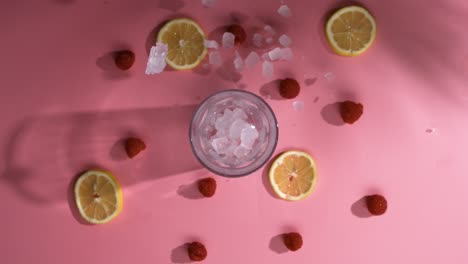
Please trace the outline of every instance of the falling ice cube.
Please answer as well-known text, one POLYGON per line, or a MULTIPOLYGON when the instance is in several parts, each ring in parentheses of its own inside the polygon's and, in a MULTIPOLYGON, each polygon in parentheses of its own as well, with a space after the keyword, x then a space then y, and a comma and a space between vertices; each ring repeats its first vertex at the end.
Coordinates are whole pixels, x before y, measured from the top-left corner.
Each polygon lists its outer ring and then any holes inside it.
POLYGON ((272 36, 276 34, 276 32, 270 25, 266 25, 264 26, 264 30, 268 35, 272 36))
POLYGON ((220 66, 222 63, 222 61, 220 53, 216 51, 209 53, 209 63, 213 65, 220 66))
POLYGON ((281 58, 282 53, 281 52, 281 48, 277 48, 279 47, 275 48, 269 52, 268 51, 268 55, 271 61, 275 61, 281 59, 282 57, 281 58))
POLYGON ((202 5, 205 7, 211 7, 215 4, 216 0, 201 0, 202 5))
POLYGON ((248 68, 253 68, 260 60, 260 59, 259 55, 255 52, 250 52, 250 53, 245 60, 245 66, 248 68))
POLYGON ((264 77, 268 79, 271 79, 273 76, 274 69, 273 64, 269 61, 264 61, 262 65, 262 72, 264 77))
POLYGON ((248 127, 250 125, 243 120, 239 119, 237 120, 235 120, 231 125, 229 129, 229 138, 232 140, 239 140, 242 130, 248 127))
POLYGON ((235 38, 234 34, 233 34, 229 32, 225 32, 223 35, 222 40, 222 46, 225 48, 233 48, 235 43, 235 38))
POLYGON ((209 49, 218 49, 219 45, 218 44, 215 40, 204 40, 204 46, 209 49))
POLYGON ((241 145, 247 148, 251 149, 259 135, 259 134, 255 126, 250 126, 248 127, 243 129, 241 133, 241 145))
POLYGON ((154 74, 163 72, 163 71, 166 66, 166 58, 168 50, 168 48, 167 44, 162 43, 158 42, 156 45, 151 48, 149 56, 145 73, 149 75, 150 74, 154 74))
POLYGON ((261 34, 257 33, 255 33, 252 40, 254 45, 258 48, 262 47, 263 43, 263 36, 261 34))
POLYGON ((272 37, 268 37, 265 42, 268 44, 272 44, 273 42, 274 41, 272 37))
POLYGON ((290 37, 284 34, 279 37, 279 43, 284 47, 289 47, 291 45, 292 41, 290 37))
POLYGON ((278 10, 277 10, 280 15, 284 17, 291 17, 292 15, 290 8, 286 5, 284 5, 284 4, 280 6, 278 10))
POLYGON ((237 51, 235 53, 235 57, 233 62, 234 66, 234 68, 238 71, 242 71, 244 67, 244 62, 243 60, 237 51))
POLYGON ((294 101, 292 104, 294 110, 297 111, 301 111, 304 107, 304 102, 302 101, 294 101))
POLYGON ((294 56, 291 49, 289 48, 283 48, 282 50, 281 48, 280 55, 281 59, 284 60, 288 61, 292 60, 294 56))
POLYGON ((218 154, 225 154, 231 144, 231 141, 226 137, 219 137, 221 138, 216 138, 212 140, 211 144, 213 148, 216 152, 218 154))

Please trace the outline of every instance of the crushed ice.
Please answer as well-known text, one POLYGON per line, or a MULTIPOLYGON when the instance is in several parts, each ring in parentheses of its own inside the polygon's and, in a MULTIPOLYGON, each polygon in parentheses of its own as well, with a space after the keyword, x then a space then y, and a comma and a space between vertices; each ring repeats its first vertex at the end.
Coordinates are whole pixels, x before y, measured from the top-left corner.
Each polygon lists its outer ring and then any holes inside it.
POLYGON ((166 66, 166 58, 168 51, 168 45, 160 42, 159 42, 155 44, 157 45, 151 48, 149 56, 145 73, 149 75, 152 74, 158 74, 164 71, 164 69, 166 66))
POLYGON ((248 117, 244 110, 240 108, 235 108, 234 110, 226 109, 222 115, 216 117, 214 124, 217 131, 215 135, 210 139, 210 143, 216 154, 231 157, 236 157, 241 159, 247 156, 251 151, 259 135, 259 133, 254 125, 248 123, 247 119, 248 117))
POLYGON ((284 34, 279 37, 279 41, 280 45, 282 45, 284 47, 289 47, 291 45, 292 41, 290 37, 285 34, 284 34))
POLYGON ((209 49, 217 49, 219 48, 219 44, 214 40, 204 40, 204 46, 209 49))
POLYGON ((209 62, 211 65, 220 66, 222 63, 222 59, 220 53, 216 51, 209 53, 209 62))

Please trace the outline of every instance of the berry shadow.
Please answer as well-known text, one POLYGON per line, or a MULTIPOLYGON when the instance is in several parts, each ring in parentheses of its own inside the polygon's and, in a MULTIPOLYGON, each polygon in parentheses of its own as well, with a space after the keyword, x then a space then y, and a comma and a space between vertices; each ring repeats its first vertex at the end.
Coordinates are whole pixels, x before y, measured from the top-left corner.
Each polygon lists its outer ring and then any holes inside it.
POLYGON ((117 49, 114 51, 109 52, 103 55, 96 59, 96 63, 97 67, 101 69, 102 71, 103 78, 109 80, 118 80, 125 79, 131 77, 131 73, 130 70, 125 71, 120 69, 116 66, 115 61, 116 55, 119 50, 125 50, 125 48, 123 49, 117 49))
POLYGON ((282 234, 278 234, 280 235, 273 236, 270 240, 269 244, 269 248, 274 252, 278 254, 283 254, 288 252, 288 250, 284 243, 284 235, 282 234))
POLYGON ((193 200, 203 199, 205 197, 199 192, 198 187, 198 181, 195 181, 189 184, 181 185, 180 185, 177 190, 177 194, 185 198, 193 200))
POLYGON ((260 91, 259 91, 261 96, 266 99, 277 100, 286 100, 282 97, 281 96, 279 90, 279 85, 281 80, 278 79, 264 84, 260 89, 260 91))
POLYGON ((328 104, 322 108, 321 113, 322 119, 327 123, 334 126, 342 126, 345 124, 340 115, 340 102, 339 102, 328 104))
POLYGON ((363 196, 365 197, 359 199, 352 204, 350 210, 351 208, 351 213, 355 216, 359 218, 368 218, 372 216, 368 210, 367 208, 366 201, 367 196, 363 196))
POLYGON ((189 243, 185 243, 185 244, 179 246, 175 248, 171 251, 171 261, 178 264, 181 263, 190 263, 191 261, 188 255, 187 249, 188 250, 189 243))

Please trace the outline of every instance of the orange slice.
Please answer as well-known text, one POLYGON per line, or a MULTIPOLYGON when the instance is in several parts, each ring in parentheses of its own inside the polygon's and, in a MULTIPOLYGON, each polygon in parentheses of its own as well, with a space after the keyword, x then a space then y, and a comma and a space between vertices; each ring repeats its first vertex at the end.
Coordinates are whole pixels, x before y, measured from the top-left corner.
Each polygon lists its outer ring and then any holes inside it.
POLYGON ((313 159, 307 152, 298 151, 292 150, 294 151, 288 151, 279 156, 270 167, 269 174, 270 183, 275 193, 284 200, 295 201, 301 200, 307 197, 313 192, 317 179, 316 167, 313 159))

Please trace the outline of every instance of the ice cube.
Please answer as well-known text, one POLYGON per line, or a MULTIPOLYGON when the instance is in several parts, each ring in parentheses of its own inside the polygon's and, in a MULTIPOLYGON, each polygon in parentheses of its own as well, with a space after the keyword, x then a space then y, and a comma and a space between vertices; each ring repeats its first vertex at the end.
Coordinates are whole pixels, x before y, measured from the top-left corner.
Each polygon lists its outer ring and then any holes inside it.
POLYGON ((244 67, 244 62, 243 60, 237 51, 235 53, 235 57, 233 62, 234 66, 234 68, 238 71, 242 71, 244 67))
POLYGON ((204 40, 204 46, 209 49, 218 49, 219 45, 218 44, 215 40, 204 40))
POLYGON ((245 66, 248 68, 253 68, 260 60, 260 59, 259 55, 255 52, 252 51, 247 57, 245 60, 245 66))
POLYGON ((324 78, 328 81, 330 82, 334 81, 335 77, 335 75, 331 72, 327 72, 324 74, 324 78))
POLYGON ((279 37, 279 42, 282 46, 287 47, 289 47, 291 45, 292 41, 290 37, 284 34, 279 37))
POLYGON ((221 138, 216 138, 212 140, 211 144, 213 148, 216 152, 218 154, 225 154, 231 144, 231 141, 226 137, 219 137, 221 138))
POLYGON ((264 77, 268 79, 271 79, 273 77, 274 69, 273 64, 269 61, 264 61, 262 65, 262 72, 264 77))
POLYGON ((261 59, 264 61, 269 61, 270 59, 268 53, 264 53, 263 55, 262 53, 261 59))
POLYGON ((282 50, 281 48, 280 55, 282 60, 284 60, 288 61, 292 60, 294 56, 291 49, 289 48, 283 48, 282 50))
POLYGON ((215 4, 216 0, 201 0, 201 2, 204 7, 208 7, 208 8, 213 6, 215 4))
POLYGON ((294 110, 299 111, 301 111, 304 107, 304 102, 302 101, 294 101, 292 104, 294 110))
POLYGON ((248 127, 250 125, 243 120, 241 119, 237 119, 239 120, 236 120, 232 123, 230 128, 229 131, 229 138, 232 140, 239 140, 242 130, 248 127))
POLYGON ((267 34, 271 35, 271 36, 276 34, 276 32, 270 25, 266 25, 264 26, 264 30, 267 34))
POLYGON ((222 59, 220 53, 216 51, 209 53, 209 63, 213 65, 220 66, 222 63, 222 59))
POLYGON ((234 113, 231 110, 227 109, 226 109, 223 114, 223 115, 217 118, 215 122, 215 127, 218 131, 218 136, 222 136, 226 134, 233 120, 234 113))
POLYGON ((235 38, 234 34, 233 34, 229 32, 225 32, 223 35, 222 40, 222 46, 225 48, 233 48, 235 43, 235 38))
POLYGON ((166 58, 168 50, 168 45, 160 42, 159 42, 155 44, 157 45, 151 48, 149 56, 145 73, 149 75, 150 74, 154 74, 163 72, 163 71, 166 66, 166 58))
POLYGON ((253 36, 253 44, 258 48, 262 47, 263 43, 263 36, 261 34, 257 33, 256 32, 253 36))
POLYGON ((233 111, 233 119, 236 120, 245 120, 243 121, 247 120, 247 115, 244 110, 239 108, 235 108, 233 111))
POLYGON ((275 48, 269 52, 268 51, 268 55, 271 61, 275 61, 281 59, 281 55, 282 55, 281 51, 282 49, 277 47, 275 48))
POLYGON ((239 146, 237 146, 234 150, 234 155, 239 159, 241 159, 247 156, 251 151, 251 150, 241 145, 239 146))
POLYGON ((273 42, 273 38, 272 37, 268 37, 265 42, 268 44, 272 44, 273 42))
POLYGON ((280 15, 284 17, 291 17, 292 15, 292 13, 290 9, 287 5, 284 4, 280 6, 278 10, 277 10, 280 15))
POLYGON ((223 113, 223 117, 227 118, 228 120, 232 121, 232 120, 234 117, 234 113, 233 111, 229 109, 225 109, 223 113))
POLYGON ((252 125, 248 127, 243 129, 241 133, 241 145, 249 149, 251 149, 259 135, 259 134, 255 126, 252 125))

